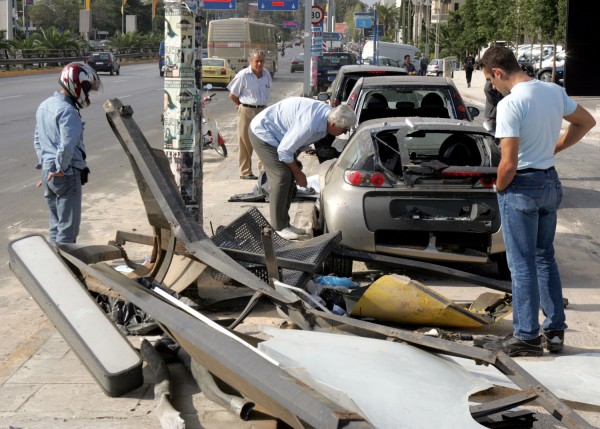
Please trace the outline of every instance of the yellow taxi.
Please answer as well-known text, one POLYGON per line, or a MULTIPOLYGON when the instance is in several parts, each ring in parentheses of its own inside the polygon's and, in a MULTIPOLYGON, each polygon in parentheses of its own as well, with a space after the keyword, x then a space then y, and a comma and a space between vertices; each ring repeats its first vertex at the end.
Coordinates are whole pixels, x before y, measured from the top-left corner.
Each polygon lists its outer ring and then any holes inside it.
POLYGON ((214 85, 218 85, 227 86, 236 74, 228 60, 226 59, 215 57, 210 58, 202 58, 202 83, 205 84, 210 83, 214 85))

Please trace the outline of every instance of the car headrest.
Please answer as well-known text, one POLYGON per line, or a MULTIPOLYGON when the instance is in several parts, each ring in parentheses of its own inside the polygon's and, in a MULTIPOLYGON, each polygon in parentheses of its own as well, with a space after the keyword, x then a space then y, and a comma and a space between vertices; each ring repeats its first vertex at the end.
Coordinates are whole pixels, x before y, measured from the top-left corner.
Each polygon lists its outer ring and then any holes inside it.
POLYGON ((427 93, 423 98, 421 102, 421 106, 424 107, 444 107, 444 103, 441 97, 436 93, 427 93))

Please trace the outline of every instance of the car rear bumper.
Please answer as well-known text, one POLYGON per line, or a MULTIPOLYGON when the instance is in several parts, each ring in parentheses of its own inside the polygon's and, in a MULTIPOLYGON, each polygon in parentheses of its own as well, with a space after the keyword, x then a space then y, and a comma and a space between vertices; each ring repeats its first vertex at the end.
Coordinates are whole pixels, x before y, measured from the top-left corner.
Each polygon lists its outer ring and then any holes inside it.
POLYGON ((328 231, 342 231, 342 245, 352 249, 373 253, 385 254, 433 261, 479 263, 489 262, 489 256, 505 251, 501 230, 497 202, 493 193, 485 191, 477 199, 469 198, 469 193, 455 192, 433 198, 409 193, 400 196, 382 189, 370 191, 349 186, 342 192, 338 192, 335 198, 329 198, 325 188, 323 208, 328 231))

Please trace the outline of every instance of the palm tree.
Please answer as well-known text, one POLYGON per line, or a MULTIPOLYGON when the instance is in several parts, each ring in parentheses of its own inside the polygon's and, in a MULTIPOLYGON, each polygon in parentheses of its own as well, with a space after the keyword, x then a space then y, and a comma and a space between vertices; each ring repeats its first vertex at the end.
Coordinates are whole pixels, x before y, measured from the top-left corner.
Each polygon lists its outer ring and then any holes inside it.
POLYGON ((384 30, 384 34, 382 38, 386 37, 388 41, 394 41, 394 35, 393 33, 396 27, 396 21, 398 17, 398 9, 396 5, 390 6, 380 4, 375 6, 376 10, 377 10, 378 20, 380 24, 383 24, 384 30))

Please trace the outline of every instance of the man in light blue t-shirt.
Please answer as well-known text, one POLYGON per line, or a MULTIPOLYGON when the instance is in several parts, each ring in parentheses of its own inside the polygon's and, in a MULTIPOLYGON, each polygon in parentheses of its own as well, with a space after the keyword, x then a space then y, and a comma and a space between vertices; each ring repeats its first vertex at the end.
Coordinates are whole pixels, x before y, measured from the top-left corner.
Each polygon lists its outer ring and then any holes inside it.
POLYGON ((501 350, 512 356, 542 356, 544 347, 554 354, 563 350, 565 323, 561 282, 553 247, 557 218, 557 211, 562 200, 562 188, 555 167, 555 154, 577 143, 595 124, 594 118, 566 94, 563 88, 555 84, 535 80, 522 71, 512 51, 504 47, 492 47, 485 52, 480 64, 486 78, 504 97, 497 106, 496 138, 500 139, 501 157, 495 186, 497 191, 507 258, 512 277, 513 333, 503 339, 486 343, 484 347, 490 350, 501 350), (546 316, 540 337, 539 311, 540 304, 546 316), (560 135, 563 118, 570 123, 565 133, 560 135))

